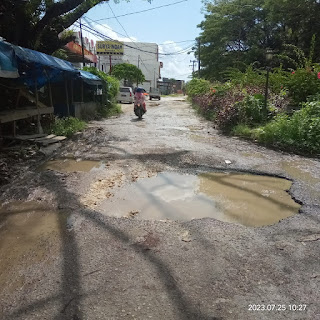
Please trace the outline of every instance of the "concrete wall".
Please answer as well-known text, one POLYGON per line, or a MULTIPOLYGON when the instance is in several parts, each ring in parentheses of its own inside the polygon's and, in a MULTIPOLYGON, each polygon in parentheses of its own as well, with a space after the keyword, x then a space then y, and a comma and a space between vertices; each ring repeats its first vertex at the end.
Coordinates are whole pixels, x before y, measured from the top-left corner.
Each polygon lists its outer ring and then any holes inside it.
POLYGON ((91 118, 95 115, 99 106, 100 105, 96 102, 75 102, 73 103, 74 107, 74 111, 75 117, 80 119, 91 118))

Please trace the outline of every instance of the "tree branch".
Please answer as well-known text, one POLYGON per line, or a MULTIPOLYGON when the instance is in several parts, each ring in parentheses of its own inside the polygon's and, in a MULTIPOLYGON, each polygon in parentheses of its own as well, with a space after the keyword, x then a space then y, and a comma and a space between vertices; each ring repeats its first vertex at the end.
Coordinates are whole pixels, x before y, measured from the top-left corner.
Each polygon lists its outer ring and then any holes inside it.
POLYGON ((80 5, 73 11, 63 16, 63 25, 64 29, 65 29, 71 26, 74 22, 80 18, 88 11, 94 6, 105 1, 110 1, 108 0, 85 0, 87 1, 83 1, 81 5, 80 5))
POLYGON ((57 27, 59 33, 64 30, 63 29, 68 27, 90 9, 96 5, 102 2, 109 1, 109 0, 66 0, 62 2, 57 2, 49 6, 44 16, 35 26, 33 30, 34 38, 34 46, 36 50, 40 45, 40 40, 46 27, 50 25, 52 28, 53 21, 59 18, 63 19, 61 27, 57 27), (63 15, 69 16, 69 21, 67 18, 65 23, 64 18, 63 15))

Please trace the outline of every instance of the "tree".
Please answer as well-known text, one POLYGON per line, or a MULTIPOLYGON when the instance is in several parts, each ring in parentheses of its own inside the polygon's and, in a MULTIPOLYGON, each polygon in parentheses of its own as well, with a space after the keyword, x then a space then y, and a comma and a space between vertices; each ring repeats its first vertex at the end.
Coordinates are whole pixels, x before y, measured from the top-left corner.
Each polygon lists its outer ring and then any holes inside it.
MULTIPOLYGON (((226 68, 235 67, 244 71, 248 65, 253 63, 262 67, 266 66, 265 53, 268 47, 279 54, 287 50, 287 45, 293 45, 298 47, 304 52, 305 56, 309 56, 313 34, 320 40, 320 0, 315 0, 218 0, 214 1, 204 1, 206 13, 205 18, 199 26, 202 30, 195 49, 196 56, 199 50, 198 44, 200 41, 201 63, 202 68, 201 73, 205 78, 212 80, 223 80, 226 68)), ((320 42, 315 43, 314 60, 318 60, 320 56, 320 42)))
MULTIPOLYGON (((0 9, 0 36, 12 43, 18 45, 50 54, 57 50, 73 38, 69 37, 60 38, 59 35, 89 10, 99 4, 110 0, 17 0, 1 0, 0 9)), ((122 0, 114 0, 114 2, 119 2, 122 0)), ((153 0, 147 0, 149 3, 153 0)))
POLYGON ((118 79, 121 80, 129 81, 131 83, 141 83, 145 81, 145 77, 140 69, 134 65, 126 63, 121 63, 123 64, 118 64, 113 67, 112 70, 112 75, 118 79))
POLYGON ((119 91, 120 84, 118 79, 109 75, 108 75, 102 71, 99 70, 94 67, 85 67, 87 66, 83 67, 83 70, 91 73, 99 77, 103 82, 102 88, 103 90, 103 103, 106 105, 111 102, 115 101, 116 96, 119 91))

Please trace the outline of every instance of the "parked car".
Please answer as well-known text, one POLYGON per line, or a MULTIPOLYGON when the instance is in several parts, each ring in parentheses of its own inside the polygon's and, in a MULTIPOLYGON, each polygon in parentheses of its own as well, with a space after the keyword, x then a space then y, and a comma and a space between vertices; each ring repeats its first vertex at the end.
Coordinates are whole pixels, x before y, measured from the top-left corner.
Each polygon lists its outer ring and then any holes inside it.
POLYGON ((127 103, 133 103, 134 99, 134 97, 133 92, 131 87, 120 87, 120 90, 117 96, 117 100, 118 102, 127 103))
POLYGON ((156 99, 160 100, 161 98, 160 89, 158 88, 150 88, 149 96, 150 100, 155 99, 156 99))

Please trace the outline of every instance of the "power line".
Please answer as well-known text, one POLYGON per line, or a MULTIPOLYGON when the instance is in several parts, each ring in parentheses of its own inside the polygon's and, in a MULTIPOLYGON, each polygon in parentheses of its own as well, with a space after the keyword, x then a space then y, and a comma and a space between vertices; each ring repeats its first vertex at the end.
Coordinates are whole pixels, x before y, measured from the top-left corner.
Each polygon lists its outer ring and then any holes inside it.
POLYGON ((117 16, 104 18, 95 20, 92 20, 96 22, 97 21, 107 20, 120 17, 136 14, 137 14, 153 10, 157 9, 174 5, 184 2, 189 1, 187 0, 184 0, 180 1, 173 3, 152 8, 135 12, 125 14, 117 16))
MULTIPOLYGON (((127 37, 133 42, 130 37, 114 30, 112 28, 105 25, 97 22, 99 20, 94 20, 88 17, 83 17, 84 20, 92 27, 94 27, 91 22, 93 22, 101 26, 102 27, 112 31, 124 37, 127 37), (88 21, 89 20, 91 21, 88 21)), ((191 39, 189 40, 175 41, 171 43, 172 42, 161 43, 157 45, 168 45, 166 46, 177 44, 175 43, 193 42, 195 41, 195 39, 191 39)), ((152 44, 145 44, 145 46, 152 46, 152 44)))
POLYGON ((125 37, 127 36, 123 34, 116 31, 111 28, 100 23, 98 23, 95 21, 87 17, 82 18, 92 27, 93 27, 91 23, 90 21, 91 21, 94 22, 99 25, 116 33, 124 37, 125 37), (91 20, 89 21, 87 20, 91 20))
MULTIPOLYGON (((99 37, 105 40, 106 39, 113 41, 116 41, 121 42, 106 35, 100 32, 95 29, 85 25, 82 25, 82 28, 86 30, 87 32, 99 37)), ((189 50, 192 49, 193 46, 189 46, 189 47, 182 49, 181 50, 169 53, 160 53, 158 54, 164 56, 179 55, 185 53, 189 50)), ((154 52, 148 51, 140 48, 140 49, 129 45, 124 43, 123 44, 124 46, 143 52, 151 54, 157 54, 154 52)), ((76 24, 78 23, 76 22, 75 22, 76 24)))
MULTIPOLYGON (((131 37, 130 37, 125 29, 116 16, 115 16, 114 12, 111 7, 109 3, 108 4, 108 5, 112 13, 116 19, 119 24, 122 28, 129 39, 131 40, 131 37)), ((150 70, 145 66, 144 62, 140 57, 139 55, 138 62, 139 65, 139 59, 140 59, 142 63, 146 70, 150 72, 150 70)), ((140 48, 139 47, 139 46, 135 44, 135 45, 139 51, 140 50, 142 49, 140 48)))
POLYGON ((128 34, 124 27, 123 26, 120 22, 118 18, 115 16, 114 12, 109 3, 108 4, 108 5, 114 17, 122 28, 128 38, 131 40, 131 38, 128 34))

